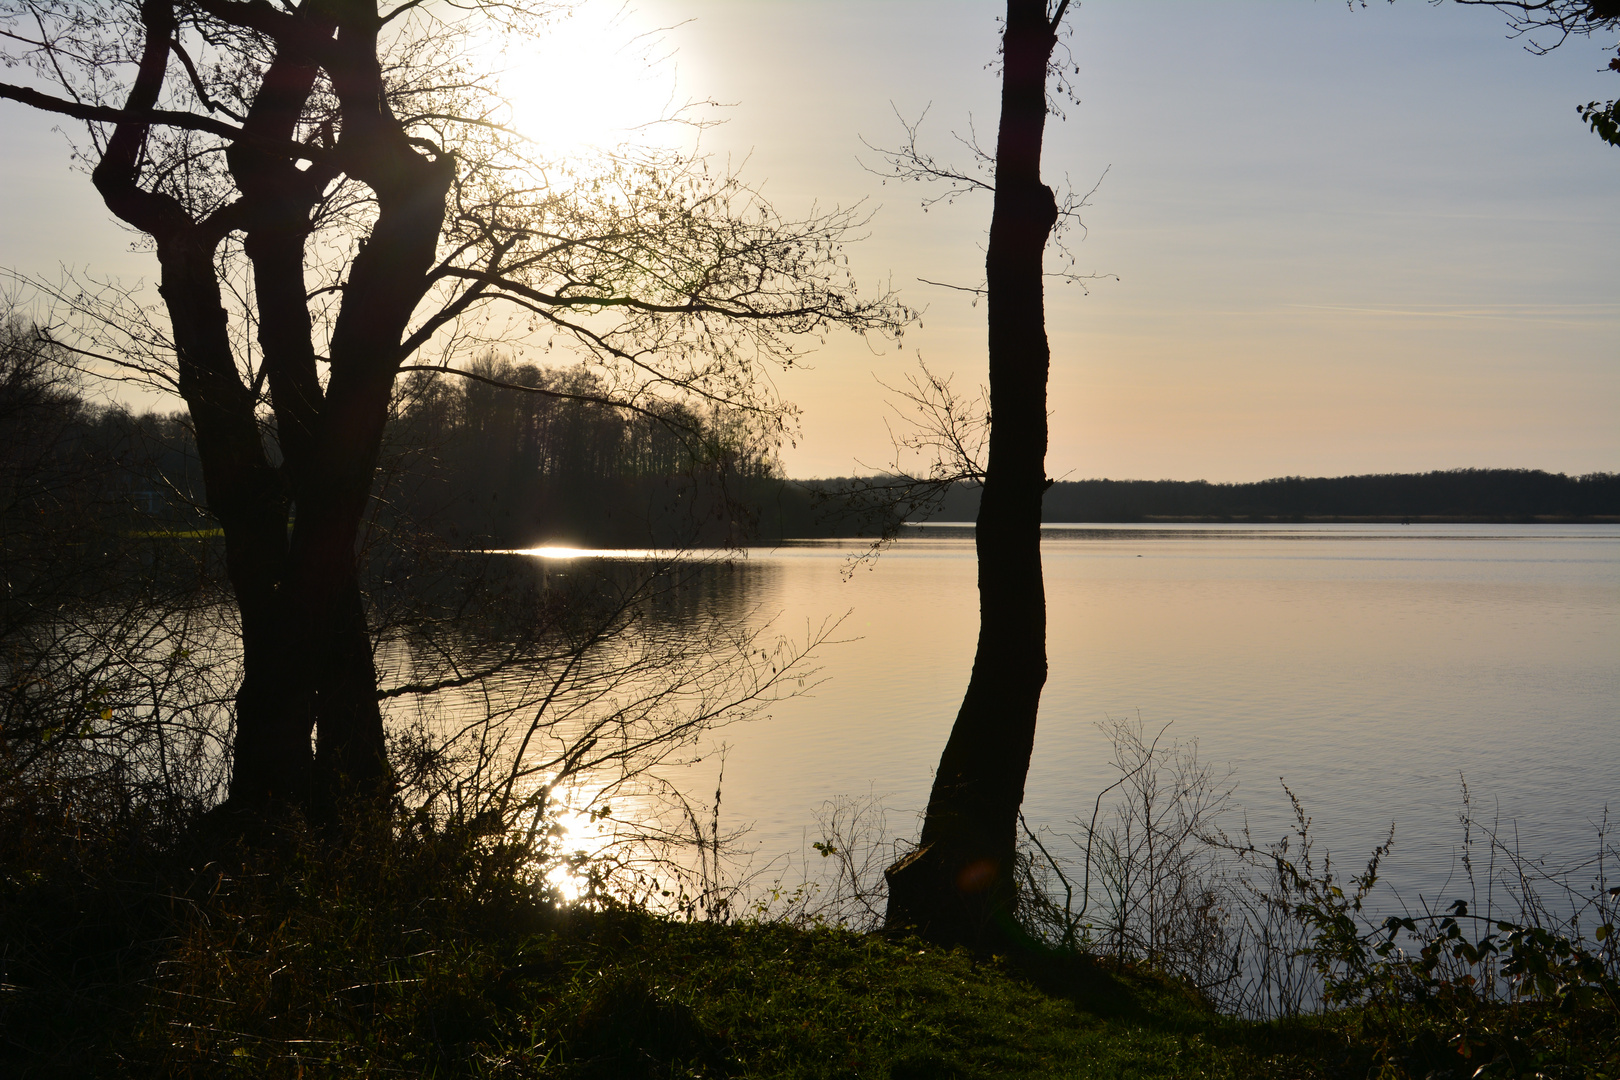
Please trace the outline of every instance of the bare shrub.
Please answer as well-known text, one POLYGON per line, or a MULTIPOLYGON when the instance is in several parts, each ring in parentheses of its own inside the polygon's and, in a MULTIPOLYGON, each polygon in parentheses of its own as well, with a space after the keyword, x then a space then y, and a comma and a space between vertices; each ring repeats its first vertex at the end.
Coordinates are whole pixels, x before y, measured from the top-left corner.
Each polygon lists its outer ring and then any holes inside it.
POLYGON ((557 902, 642 905, 694 918, 728 918, 741 889, 731 858, 741 834, 721 825, 722 767, 712 802, 696 800, 685 789, 715 730, 758 715, 776 701, 814 685, 812 652, 836 632, 835 620, 790 640, 746 611, 724 613, 680 598, 683 590, 702 595, 701 578, 715 567, 675 557, 573 572, 549 585, 480 592, 488 617, 477 635, 458 619, 420 621, 381 648, 393 684, 384 688, 397 729, 396 752, 410 785, 401 792, 411 817, 427 829, 472 822, 527 849, 534 885, 557 902), (511 607, 509 619, 489 612, 503 602, 511 607))
POLYGON ((1219 834, 1219 821, 1232 809, 1233 779, 1199 758, 1197 741, 1168 738, 1169 724, 1150 734, 1140 721, 1111 720, 1100 727, 1112 742, 1118 779, 1097 796, 1090 819, 1074 819, 1074 832, 1045 834, 1025 826, 1026 848, 1022 861, 1021 913, 1027 929, 1052 946, 1097 952, 1119 963, 1139 962, 1170 972, 1209 993, 1231 982, 1240 941, 1231 918, 1233 885, 1226 860, 1210 839, 1219 834), (1060 855, 1053 852, 1057 838, 1068 842, 1060 855), (1114 804, 1105 807, 1104 798, 1118 791, 1114 804))
POLYGON ((1321 947, 1326 935, 1354 932, 1363 902, 1378 881, 1377 866, 1389 843, 1377 849, 1364 873, 1341 885, 1330 858, 1318 853, 1303 804, 1285 787, 1295 817, 1292 831, 1272 844, 1256 844, 1246 823, 1233 838, 1222 827, 1236 810, 1234 777, 1200 758, 1197 741, 1170 738, 1168 723, 1150 734, 1138 718, 1099 725, 1112 741, 1117 779, 1097 795, 1089 819, 1074 819, 1072 833, 1025 827, 1021 866, 1020 919, 1032 935, 1052 947, 1101 955, 1119 963, 1141 963, 1187 982, 1222 1012, 1256 1018, 1299 1015, 1325 1004, 1324 988, 1342 964, 1321 947))
POLYGON ((16 819, 9 833, 14 840, 34 830, 25 823, 71 809, 81 829, 94 834, 97 820, 124 820, 137 813, 171 831, 216 799, 223 779, 222 749, 231 736, 232 651, 224 645, 237 628, 216 591, 200 583, 213 554, 206 539, 176 530, 151 493, 133 487, 162 485, 143 427, 162 427, 163 421, 94 408, 81 397, 81 381, 46 338, 13 317, 0 322, 0 695, 0 809, 16 819))
POLYGON ((884 870, 895 861, 900 843, 889 830, 884 798, 872 791, 862 797, 843 796, 825 801, 815 814, 817 838, 800 855, 798 881, 789 887, 782 876, 775 877, 767 888, 757 888, 751 911, 755 918, 785 922, 798 926, 834 926, 858 932, 874 932, 883 925, 887 898, 884 870))
POLYGON ((1561 1054, 1620 1021, 1620 945, 1615 934, 1620 892, 1613 879, 1620 860, 1607 810, 1593 821, 1593 854, 1561 865, 1523 852, 1516 831, 1478 821, 1466 782, 1461 789, 1460 896, 1403 898, 1381 886, 1380 870, 1394 842, 1394 826, 1357 873, 1344 874, 1318 845, 1302 800, 1284 784, 1293 822, 1276 842, 1258 843, 1247 824, 1231 836, 1221 826, 1233 809, 1231 779, 1199 761, 1196 744, 1167 738, 1168 724, 1149 737, 1139 722, 1107 724, 1119 778, 1096 797, 1090 820, 1075 820, 1072 834, 1026 827, 1020 866, 1020 918, 1031 934, 1051 946, 1154 967, 1192 984, 1220 1011, 1263 1020, 1353 1006, 1404 1038, 1430 1022, 1446 1025, 1460 1054, 1477 1045, 1538 1045, 1561 1054), (1489 1008, 1529 1009, 1496 1016, 1489 1008), (1564 1016, 1556 1025, 1535 1017, 1564 1016))

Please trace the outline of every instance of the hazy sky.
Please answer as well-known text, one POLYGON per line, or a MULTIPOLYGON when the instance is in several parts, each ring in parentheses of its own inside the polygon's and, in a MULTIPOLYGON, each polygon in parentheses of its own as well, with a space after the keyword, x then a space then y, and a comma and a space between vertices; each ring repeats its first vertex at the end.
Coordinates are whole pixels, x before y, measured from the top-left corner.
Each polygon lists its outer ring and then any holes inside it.
MULTIPOLYGON (((1051 476, 1233 480, 1474 466, 1532 467, 1571 472, 1620 469, 1620 153, 1585 130, 1574 105, 1620 91, 1598 42, 1575 41, 1545 58, 1526 54, 1495 12, 1406 0, 1353 11, 1336 0, 1092 1, 1070 13, 1079 102, 1048 127, 1045 176, 1086 190, 1108 169, 1073 246, 1080 271, 1119 276, 1082 288, 1054 283, 1047 293, 1053 356, 1051 476)), ((727 101, 726 124, 704 136, 709 150, 732 157, 784 212, 864 200, 876 213, 852 260, 862 281, 889 280, 927 313, 899 352, 837 336, 780 386, 804 411, 802 439, 784 455, 794 476, 845 474, 890 460, 881 379, 899 383, 920 356, 968 388, 984 380, 983 308, 916 278, 978 284, 989 200, 972 198, 922 214, 919 189, 896 186, 861 169, 862 139, 893 144, 902 133, 893 110, 914 118, 931 105, 923 139, 943 159, 972 117, 987 144, 994 140, 996 3, 962 0, 639 0, 610 32, 588 13, 560 26, 549 64, 607 73, 603 116, 655 106, 665 93, 727 101), (667 62, 649 76, 593 58, 617 34, 658 27, 667 62)), ((11 149, 0 169, 8 207, 0 222, 0 264, 47 274, 59 263, 101 274, 154 278, 156 266, 111 222, 46 118, 0 102, 0 126, 11 149)))

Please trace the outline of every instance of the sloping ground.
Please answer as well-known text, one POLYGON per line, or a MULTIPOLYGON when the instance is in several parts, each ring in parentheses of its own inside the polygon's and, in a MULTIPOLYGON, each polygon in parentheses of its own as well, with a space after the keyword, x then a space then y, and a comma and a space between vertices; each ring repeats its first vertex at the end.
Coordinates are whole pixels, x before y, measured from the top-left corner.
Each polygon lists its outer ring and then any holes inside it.
POLYGON ((469 907, 453 896, 406 902, 364 894, 312 896, 308 880, 288 880, 246 903, 227 888, 199 904, 175 894, 133 916, 149 934, 177 932, 133 948, 118 923, 132 915, 127 903, 94 914, 71 902, 48 917, 78 923, 53 942, 54 964, 12 963, 0 1016, 0 1072, 7 1076, 246 1076, 873 1077, 1284 1077, 1365 1075, 1372 1056, 1322 1026, 1260 1027, 1217 1018, 1175 985, 1138 973, 1105 973, 1082 961, 1031 974, 1001 961, 833 930, 801 930, 773 923, 687 924, 630 912, 574 916, 563 925, 524 904, 469 907))
POLYGON ((1548 1005, 1467 1007, 1461 984, 1439 982, 1419 996, 1287 1024, 1253 1024, 1215 1015, 1191 990, 1154 974, 1074 956, 975 957, 918 943, 766 921, 689 923, 622 908, 593 912, 548 907, 525 882, 526 848, 488 841, 485 832, 390 826, 322 839, 286 837, 244 855, 182 842, 138 852, 138 831, 109 832, 110 847, 51 828, 34 834, 15 819, 0 846, 0 1077, 303 1077, 816 1078, 1311 1078, 1614 1077, 1620 1074, 1620 1003, 1604 979, 1548 1005))
POLYGON ((584 1005, 561 1025, 566 1074, 584 1076, 923 1077, 1250 1077, 1334 1074, 1332 1066, 1353 1058, 1332 1034, 1318 1028, 1285 1032, 1222 1021, 1180 988, 1137 974, 1108 975, 1086 964, 1048 972, 1038 980, 1004 962, 835 931, 801 931, 779 925, 691 926, 635 920, 604 923, 591 946, 607 963, 600 978, 580 991, 584 1005))

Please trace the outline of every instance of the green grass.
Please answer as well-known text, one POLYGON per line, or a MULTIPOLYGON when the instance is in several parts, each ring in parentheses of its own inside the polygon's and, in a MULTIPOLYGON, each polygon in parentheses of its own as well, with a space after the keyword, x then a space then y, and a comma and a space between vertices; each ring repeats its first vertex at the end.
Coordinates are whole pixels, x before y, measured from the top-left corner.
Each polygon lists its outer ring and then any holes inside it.
POLYGON ((130 532, 124 535, 138 539, 168 539, 177 540, 216 539, 225 536, 222 528, 212 527, 210 528, 141 530, 130 532))
POLYGON ((505 942, 477 939, 436 941, 413 957, 357 967, 348 957, 333 965, 318 994, 277 997, 263 957, 217 956, 226 977, 210 987, 169 987, 176 996, 150 1017, 135 1041, 145 1065, 170 1075, 207 1075, 233 1066, 247 1075, 296 1075, 299 1064, 325 1075, 374 1075, 396 1068, 443 1076, 690 1077, 1231 1077, 1320 1075, 1346 1051, 1323 1029, 1286 1032, 1225 1021, 1206 1013, 1181 990, 1148 977, 1087 972, 1070 987, 1043 988, 1002 963, 832 930, 804 931, 778 925, 721 926, 670 922, 635 913, 612 913, 505 942))
POLYGON ((1108 971, 1080 959, 1021 969, 1006 961, 831 929, 798 929, 777 923, 690 924, 635 911, 557 912, 533 901, 511 873, 508 854, 443 837, 394 845, 296 846, 235 862, 177 862, 80 877, 85 860, 66 860, 32 875, 8 876, 0 903, 8 988, 0 997, 0 1075, 27 1076, 242 1076, 873 1077, 1287 1077, 1337 1074, 1367 1058, 1328 1026, 1258 1027, 1216 1017, 1185 989, 1144 972, 1108 971))
MULTIPOLYGON (((1042 987, 1004 962, 831 930, 804 931, 778 925, 679 925, 640 918, 601 920, 588 955, 588 978, 556 1013, 568 1072, 588 1076, 918 1077, 1152 1077, 1294 1075, 1299 1057, 1273 1042, 1270 1032, 1250 1046, 1241 1028, 1211 1016, 1181 989, 1149 977, 1109 974, 1077 964, 1042 987)), ((1312 1053, 1328 1048, 1317 1038, 1312 1053)))
MULTIPOLYGON (((536 901, 521 879, 522 853, 472 837, 379 829, 336 840, 295 836, 277 848, 222 858, 216 847, 109 845, 53 825, 31 849, 10 838, 0 862, 0 1077, 242 1077, 875 1078, 1147 1078, 1468 1077, 1481 1063, 1456 1054, 1440 1013, 1416 1011, 1393 1022, 1365 1013, 1341 1013, 1290 1024, 1253 1024, 1215 1015, 1190 989, 1150 972, 1073 957, 993 958, 827 928, 804 929, 771 922, 685 923, 634 910, 558 911, 536 901)), ((1609 1076, 1615 1071, 1576 1048, 1547 1076, 1609 1076)))

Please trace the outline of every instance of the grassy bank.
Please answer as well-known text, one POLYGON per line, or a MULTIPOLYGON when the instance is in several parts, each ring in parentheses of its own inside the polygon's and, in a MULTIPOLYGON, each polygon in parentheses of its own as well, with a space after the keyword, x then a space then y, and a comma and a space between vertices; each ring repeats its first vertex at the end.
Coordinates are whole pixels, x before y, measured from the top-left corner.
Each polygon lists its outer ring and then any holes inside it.
POLYGON ((1279 1029, 1221 1020, 1184 989, 1147 974, 1070 961, 1031 972, 1009 962, 829 929, 799 929, 775 923, 693 924, 627 911, 558 913, 509 888, 477 885, 477 869, 427 844, 358 876, 298 856, 224 873, 214 864, 162 888, 105 882, 82 891, 11 881, 6 906, 7 984, 0 1016, 5 1045, 0 1068, 7 1076, 370 1076, 374 1075, 647 1077, 1248 1076, 1334 1075, 1367 1055, 1328 1028, 1279 1029))
MULTIPOLYGON (((0 1008, 0 1075, 53 1076, 832 1077, 1469 1077, 1484 1060, 1459 1055, 1443 1012, 1346 1011, 1289 1023, 1250 1023, 1216 1015, 1192 989, 1146 970, 1078 956, 977 957, 909 941, 766 921, 690 924, 631 909, 565 910, 538 900, 516 849, 466 834, 381 828, 339 840, 298 837, 244 856, 206 858, 192 840, 158 849, 70 833, 48 850, 8 850, 0 914, 5 962, 0 1008)), ((1534 1076, 1610 1076, 1618 1063, 1597 1051, 1615 1031, 1600 1009, 1590 1037, 1538 1062, 1534 1076)))

